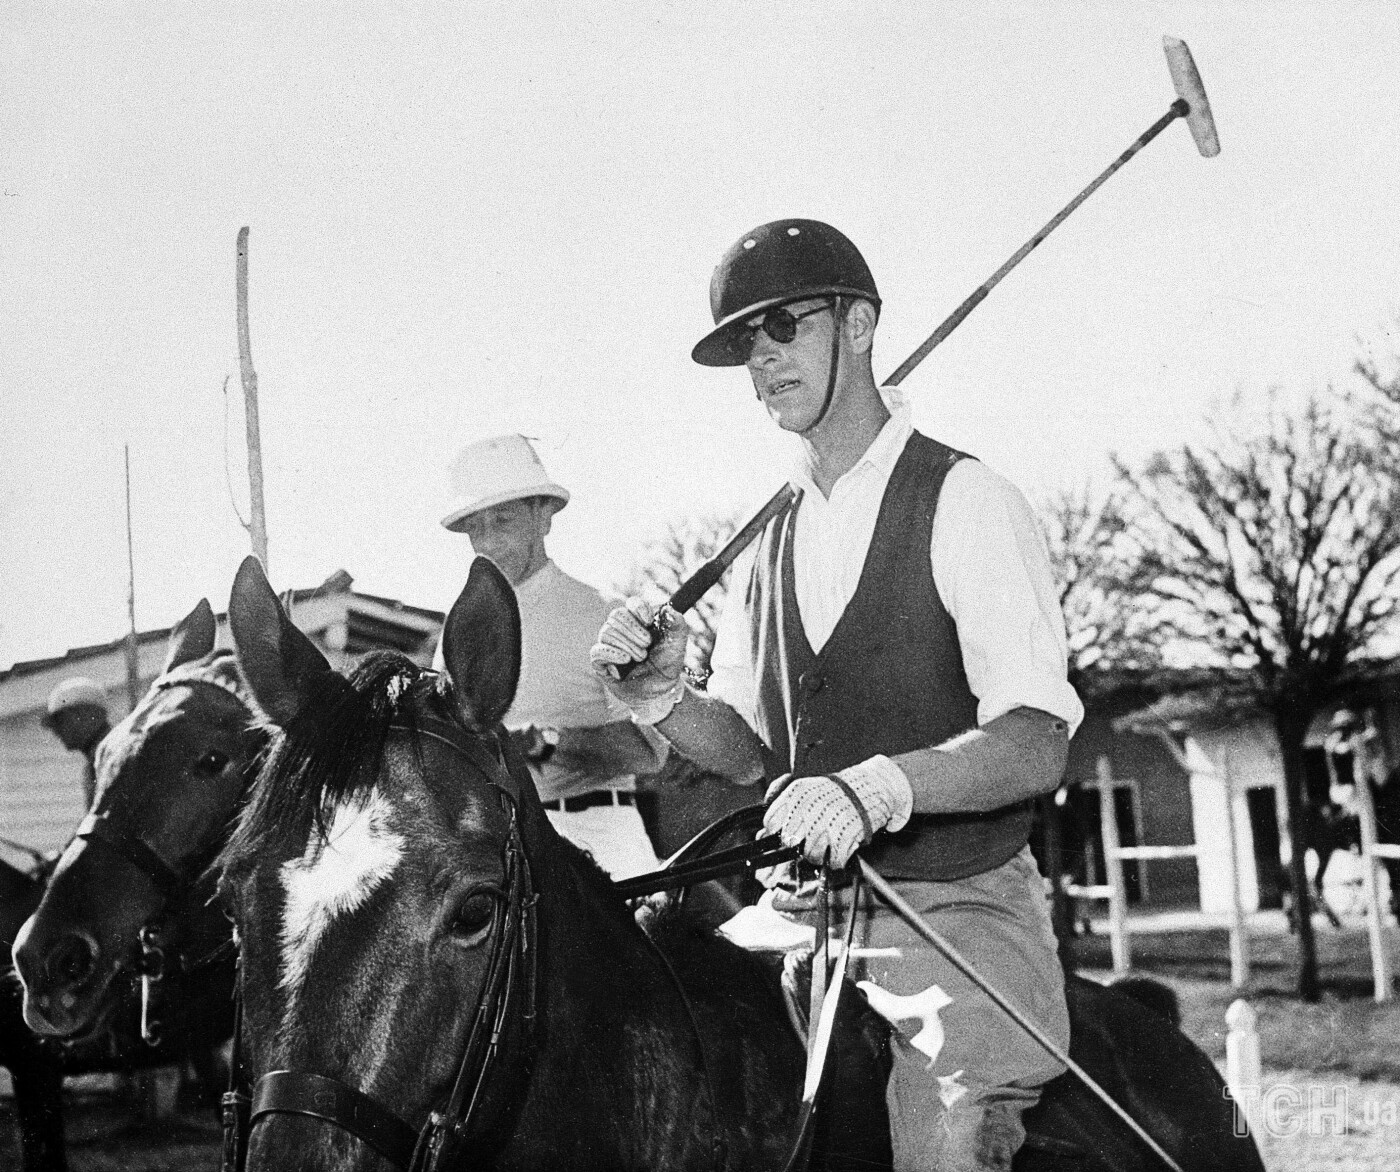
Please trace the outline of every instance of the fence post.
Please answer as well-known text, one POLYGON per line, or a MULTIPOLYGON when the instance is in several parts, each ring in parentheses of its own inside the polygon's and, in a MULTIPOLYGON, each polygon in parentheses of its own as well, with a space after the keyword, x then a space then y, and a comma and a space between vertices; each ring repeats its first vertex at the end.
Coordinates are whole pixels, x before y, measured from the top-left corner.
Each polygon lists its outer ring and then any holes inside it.
POLYGON ((1109 922, 1111 951, 1114 973, 1127 974, 1131 966, 1127 929, 1127 894, 1122 862, 1119 852, 1121 847, 1118 831, 1114 798, 1114 781, 1108 756, 1102 755, 1098 758, 1096 770, 1100 804, 1101 838, 1103 843, 1106 875, 1110 889, 1109 904, 1109 922))
POLYGON ((1246 927, 1240 888, 1239 859, 1234 786, 1227 747, 1223 752, 1222 766, 1220 772, 1226 802, 1231 890, 1231 920, 1229 936, 1231 965, 1231 983, 1234 988, 1240 988, 1247 984, 1249 977, 1249 964, 1246 927))
POLYGON ((1370 785, 1370 770, 1364 767, 1361 744, 1353 744, 1353 778, 1359 826, 1367 925, 1371 955, 1375 1002, 1381 1003, 1391 999, 1393 982, 1390 958, 1385 937, 1384 923, 1385 911, 1381 904, 1378 871, 1380 864, 1374 853, 1377 845, 1377 831, 1374 805, 1370 785))
POLYGON ((1247 1122, 1251 1135, 1258 1136, 1262 1086, 1261 1056, 1256 1013, 1244 999, 1236 999, 1228 1008, 1225 1015, 1228 1030, 1226 1041, 1226 1082, 1235 1105, 1237 1122, 1241 1117, 1247 1122))

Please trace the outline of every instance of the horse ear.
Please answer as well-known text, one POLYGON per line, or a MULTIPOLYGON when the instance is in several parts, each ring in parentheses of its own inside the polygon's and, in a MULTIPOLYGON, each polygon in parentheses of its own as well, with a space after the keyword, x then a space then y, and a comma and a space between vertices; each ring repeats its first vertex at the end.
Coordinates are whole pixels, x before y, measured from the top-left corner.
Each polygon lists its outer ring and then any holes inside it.
POLYGON ((240 565, 232 590, 229 607, 230 624, 241 668, 259 706, 275 724, 285 727, 304 706, 319 677, 331 673, 330 664, 310 640, 291 623, 264 575, 260 561, 250 555, 240 565))
POLYGON ((459 713, 468 724, 481 729, 496 726, 509 707, 518 685, 521 655, 521 633, 519 611, 513 590, 496 566, 486 558, 478 557, 472 563, 467 583, 446 618, 442 643, 445 666, 455 688, 459 713))
POLYGON ((214 649, 216 634, 216 622, 209 602, 202 598, 191 611, 172 628, 168 641, 167 654, 161 674, 167 673, 180 665, 198 659, 210 653, 214 649))

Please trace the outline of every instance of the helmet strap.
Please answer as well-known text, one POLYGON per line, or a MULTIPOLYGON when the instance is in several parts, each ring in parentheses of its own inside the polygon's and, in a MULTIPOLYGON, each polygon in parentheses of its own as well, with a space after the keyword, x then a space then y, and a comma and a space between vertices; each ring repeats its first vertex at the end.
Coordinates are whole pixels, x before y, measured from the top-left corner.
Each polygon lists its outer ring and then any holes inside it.
POLYGON ((823 405, 818 416, 802 433, 804 435, 818 427, 826 417, 833 399, 837 381, 840 351, 842 297, 838 294, 834 297, 832 309, 833 324, 832 341, 829 363, 829 377, 823 405))

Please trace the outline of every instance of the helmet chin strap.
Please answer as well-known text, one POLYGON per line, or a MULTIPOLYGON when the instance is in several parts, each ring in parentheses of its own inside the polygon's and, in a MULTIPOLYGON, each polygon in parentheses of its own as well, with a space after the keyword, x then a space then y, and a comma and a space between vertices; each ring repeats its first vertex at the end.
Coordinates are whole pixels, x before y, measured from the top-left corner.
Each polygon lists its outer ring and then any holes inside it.
POLYGON ((842 298, 839 294, 834 297, 832 308, 833 323, 832 340, 829 363, 829 377, 823 405, 816 419, 806 428, 802 429, 801 434, 805 436, 819 426, 825 418, 830 408, 836 387, 840 350, 841 323, 840 319, 842 302, 842 298))

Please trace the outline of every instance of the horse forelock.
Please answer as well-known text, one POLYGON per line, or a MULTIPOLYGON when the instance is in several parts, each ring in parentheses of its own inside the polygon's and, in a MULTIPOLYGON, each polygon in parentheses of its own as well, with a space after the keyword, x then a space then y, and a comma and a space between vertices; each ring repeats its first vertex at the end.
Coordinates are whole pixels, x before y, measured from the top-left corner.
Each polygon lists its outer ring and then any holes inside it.
POLYGON ((366 657, 347 677, 327 672, 317 690, 306 696, 300 712, 285 728, 270 727, 271 745, 249 801, 218 864, 226 870, 236 870, 270 851, 301 853, 312 831, 324 840, 336 809, 365 800, 378 774, 391 725, 398 722, 412 726, 417 712, 425 707, 437 714, 444 711, 439 678, 396 652, 375 652, 366 657))

